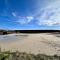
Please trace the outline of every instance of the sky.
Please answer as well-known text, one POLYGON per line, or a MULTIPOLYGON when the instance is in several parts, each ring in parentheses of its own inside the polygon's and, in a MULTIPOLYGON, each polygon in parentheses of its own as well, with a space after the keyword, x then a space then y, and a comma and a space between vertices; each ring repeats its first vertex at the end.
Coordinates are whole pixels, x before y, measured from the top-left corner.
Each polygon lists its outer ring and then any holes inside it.
POLYGON ((60 0, 0 0, 0 29, 13 30, 60 30, 60 0))

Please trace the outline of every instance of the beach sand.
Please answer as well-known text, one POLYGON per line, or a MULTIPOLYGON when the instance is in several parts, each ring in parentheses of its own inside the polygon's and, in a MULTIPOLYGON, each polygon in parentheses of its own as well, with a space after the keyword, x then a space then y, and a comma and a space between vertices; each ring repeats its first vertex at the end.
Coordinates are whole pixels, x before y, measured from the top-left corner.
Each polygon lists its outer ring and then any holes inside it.
MULTIPOLYGON (((58 37, 55 35, 51 33, 43 33, 29 34, 25 34, 21 33, 19 34, 15 34, 3 35, 5 36, 1 35, 0 36, 0 46, 3 51, 5 50, 16 51, 17 50, 21 52, 33 53, 36 54, 40 53, 41 54, 52 55, 56 54, 60 55, 60 37, 58 37)), ((60 34, 59 33, 59 35, 60 35, 60 34)))

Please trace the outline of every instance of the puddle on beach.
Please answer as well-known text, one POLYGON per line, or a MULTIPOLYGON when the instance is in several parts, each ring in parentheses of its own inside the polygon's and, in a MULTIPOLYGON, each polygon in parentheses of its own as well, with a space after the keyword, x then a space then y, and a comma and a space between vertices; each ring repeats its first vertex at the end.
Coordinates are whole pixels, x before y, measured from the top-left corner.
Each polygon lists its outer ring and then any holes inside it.
POLYGON ((19 35, 21 34, 16 34, 14 35, 0 35, 0 41, 3 42, 10 41, 8 42, 12 41, 23 40, 29 36, 27 34, 19 35))

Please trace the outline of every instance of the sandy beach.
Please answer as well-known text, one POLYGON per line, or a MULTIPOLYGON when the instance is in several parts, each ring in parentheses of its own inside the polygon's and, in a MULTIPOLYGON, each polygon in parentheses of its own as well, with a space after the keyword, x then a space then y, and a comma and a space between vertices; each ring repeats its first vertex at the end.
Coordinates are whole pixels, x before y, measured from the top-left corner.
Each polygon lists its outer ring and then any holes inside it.
POLYGON ((60 34, 44 33, 40 33, 32 34, 24 34, 20 33, 22 34, 14 34, 4 35, 0 35, 0 46, 2 49, 3 50, 9 50, 14 51, 19 50, 21 52, 25 52, 30 53, 39 54, 37 53, 50 55, 59 54, 60 56, 59 52, 60 54, 60 37, 58 37, 58 34, 60 36, 60 34))

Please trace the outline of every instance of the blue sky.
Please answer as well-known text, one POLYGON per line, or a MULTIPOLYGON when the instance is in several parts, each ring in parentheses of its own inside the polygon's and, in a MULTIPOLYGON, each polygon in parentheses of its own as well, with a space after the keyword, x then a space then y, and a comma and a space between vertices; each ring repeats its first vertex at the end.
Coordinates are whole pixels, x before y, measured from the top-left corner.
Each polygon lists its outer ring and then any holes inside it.
POLYGON ((43 30, 41 29, 46 30, 44 29, 52 30, 50 29, 55 30, 60 30, 60 0, 0 0, 0 29, 9 29, 7 30, 11 29, 9 30, 13 29, 12 30, 16 29, 17 31, 17 29, 20 30, 33 30, 31 29, 36 30, 43 30))

